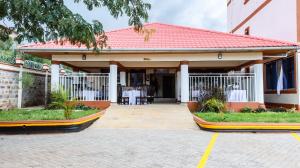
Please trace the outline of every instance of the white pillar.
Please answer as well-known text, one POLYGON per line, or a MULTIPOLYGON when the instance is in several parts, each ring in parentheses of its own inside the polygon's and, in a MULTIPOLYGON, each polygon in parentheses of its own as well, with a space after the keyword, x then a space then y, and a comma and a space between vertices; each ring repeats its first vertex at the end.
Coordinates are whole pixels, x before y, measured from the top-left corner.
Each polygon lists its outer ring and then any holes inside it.
POLYGON ((45 84, 44 82, 45 86, 44 95, 45 93, 44 98, 45 99, 44 102, 45 107, 47 107, 47 103, 49 102, 47 102, 48 98, 48 72, 49 68, 48 64, 43 64, 43 69, 45 72, 45 84))
POLYGON ((255 75, 255 101, 259 103, 264 104, 264 84, 263 80, 264 82, 263 73, 263 63, 259 64, 257 64, 253 65, 253 72, 255 75))
POLYGON ((296 56, 296 64, 295 62, 296 67, 294 67, 294 70, 297 75, 296 77, 297 83, 296 81, 296 86, 295 86, 297 90, 298 100, 298 109, 300 105, 300 91, 299 93, 300 89, 300 51, 299 49, 296 53, 295 58, 296 56))
POLYGON ((110 66, 109 82, 109 96, 110 96, 109 98, 112 103, 116 103, 117 101, 117 65, 115 63, 111 63, 110 66))
POLYGON ((126 72, 122 71, 120 73, 120 83, 122 86, 126 86, 126 72))
POLYGON ((177 88, 177 93, 176 91, 177 95, 176 93, 177 99, 177 101, 180 101, 181 99, 181 82, 180 78, 181 72, 179 71, 178 70, 176 76, 176 80, 177 86, 176 84, 177 88))
POLYGON ((185 62, 180 65, 180 74, 181 80, 180 78, 181 82, 180 81, 181 88, 181 102, 184 103, 188 102, 189 100, 189 76, 188 67, 188 63, 185 62))
POLYGON ((60 68, 59 67, 59 63, 53 61, 51 65, 51 92, 53 91, 57 91, 59 88, 59 72, 60 68))
POLYGON ((17 106, 18 108, 22 108, 22 91, 23 87, 22 85, 23 81, 22 77, 23 79, 23 66, 24 62, 23 59, 19 58, 16 58, 16 64, 19 65, 19 74, 18 89, 18 97, 17 106))

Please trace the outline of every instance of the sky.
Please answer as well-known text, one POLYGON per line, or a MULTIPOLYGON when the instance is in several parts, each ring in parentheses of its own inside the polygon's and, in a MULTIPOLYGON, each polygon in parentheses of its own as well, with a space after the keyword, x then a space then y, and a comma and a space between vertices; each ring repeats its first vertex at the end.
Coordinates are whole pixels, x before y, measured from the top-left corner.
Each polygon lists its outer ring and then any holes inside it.
MULTIPOLYGON (((149 12, 149 18, 148 22, 156 22, 172 24, 200 28, 215 30, 220 31, 226 31, 226 6, 226 0, 145 0, 153 6, 149 12)), ((121 28, 128 27, 128 21, 126 17, 122 17, 117 19, 113 18, 105 8, 96 8, 92 11, 87 10, 85 6, 81 3, 77 4, 72 0, 68 0, 64 2, 73 12, 82 15, 87 21, 98 20, 103 24, 105 31, 115 30, 121 28)))

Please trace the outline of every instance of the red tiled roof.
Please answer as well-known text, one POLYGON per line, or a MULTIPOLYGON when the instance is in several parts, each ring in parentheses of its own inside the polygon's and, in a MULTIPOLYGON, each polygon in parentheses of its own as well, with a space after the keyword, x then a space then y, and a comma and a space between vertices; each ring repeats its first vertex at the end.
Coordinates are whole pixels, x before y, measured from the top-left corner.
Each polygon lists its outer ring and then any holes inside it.
MULTIPOLYGON (((148 41, 145 41, 144 35, 139 34, 134 31, 132 27, 108 32, 106 33, 108 37, 108 45, 112 50, 115 49, 191 49, 222 48, 244 48, 267 47, 280 47, 297 46, 297 44, 289 42, 268 39, 255 37, 251 36, 246 36, 201 29, 179 26, 157 23, 144 24, 145 29, 154 29, 155 31, 150 37, 148 41)), ((21 46, 21 48, 52 49, 77 49, 75 48, 83 49, 86 47, 84 46, 79 47, 66 42, 64 45, 57 44, 53 42, 46 42, 45 44, 39 43, 30 44, 21 46)))

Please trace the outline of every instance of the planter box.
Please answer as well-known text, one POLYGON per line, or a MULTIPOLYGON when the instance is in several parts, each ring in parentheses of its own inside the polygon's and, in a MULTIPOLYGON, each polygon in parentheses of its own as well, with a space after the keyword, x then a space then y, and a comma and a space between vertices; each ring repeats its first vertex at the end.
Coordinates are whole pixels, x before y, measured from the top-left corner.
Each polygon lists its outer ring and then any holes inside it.
POLYGON ((9 134, 30 133, 39 133, 60 132, 78 132, 88 127, 95 121, 101 117, 104 113, 106 111, 102 111, 91 115, 76 119, 70 120, 39 120, 17 121, 0 121, 0 134, 2 133, 9 134))

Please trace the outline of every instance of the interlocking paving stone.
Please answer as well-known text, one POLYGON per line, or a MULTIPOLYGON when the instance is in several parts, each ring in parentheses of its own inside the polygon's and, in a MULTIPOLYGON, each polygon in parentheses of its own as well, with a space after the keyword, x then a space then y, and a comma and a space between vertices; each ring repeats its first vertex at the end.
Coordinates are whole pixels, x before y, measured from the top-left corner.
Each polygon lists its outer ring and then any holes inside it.
MULTIPOLYGON (((39 167, 54 168, 76 167, 99 168, 196 168, 213 134, 214 133, 203 131, 195 126, 190 114, 184 110, 186 110, 185 106, 176 105, 172 107, 170 106, 157 105, 155 106, 145 106, 147 110, 141 112, 141 106, 132 106, 132 112, 129 107, 124 106, 125 111, 116 106, 114 107, 119 109, 113 113, 108 112, 91 127, 81 132, 76 133, 58 134, 7 135, 0 135, 0 168, 11 168, 28 167, 35 168, 39 167), (160 115, 159 109, 164 110, 160 115), (167 116, 173 114, 171 118, 167 116), (122 120, 121 124, 117 123, 122 120)), ((206 168, 239 168, 243 167, 252 168, 300 168, 300 141, 296 140, 291 134, 286 133, 282 134, 278 133, 220 133, 209 157, 207 161, 206 168)))

